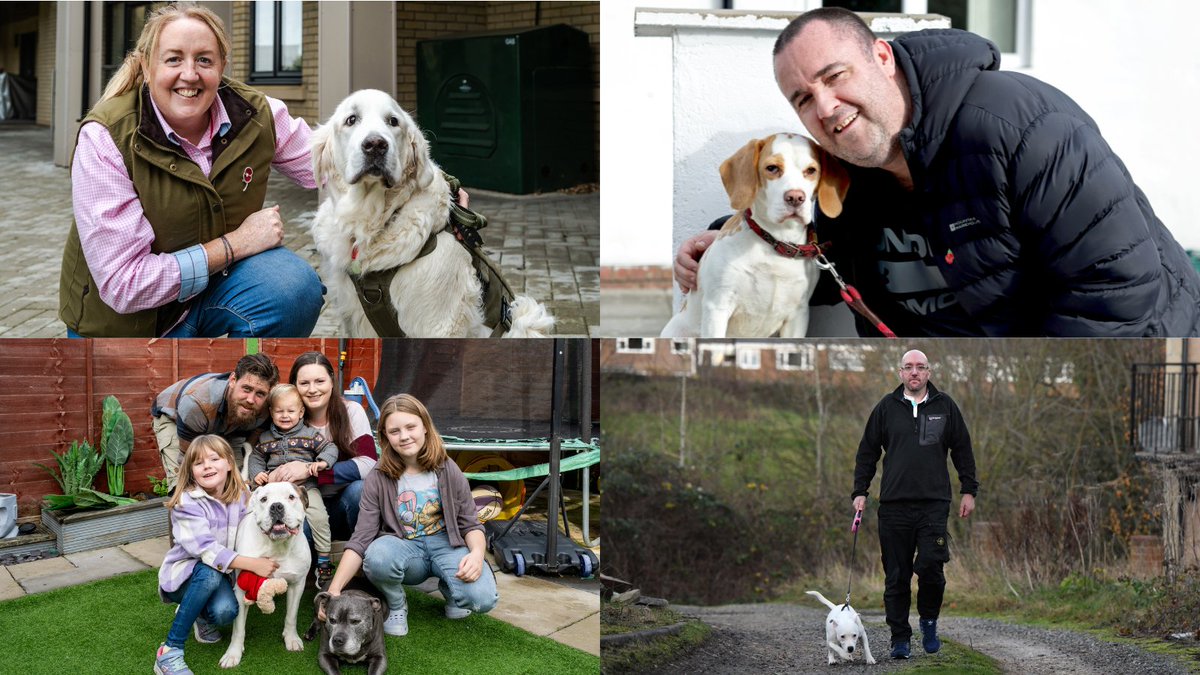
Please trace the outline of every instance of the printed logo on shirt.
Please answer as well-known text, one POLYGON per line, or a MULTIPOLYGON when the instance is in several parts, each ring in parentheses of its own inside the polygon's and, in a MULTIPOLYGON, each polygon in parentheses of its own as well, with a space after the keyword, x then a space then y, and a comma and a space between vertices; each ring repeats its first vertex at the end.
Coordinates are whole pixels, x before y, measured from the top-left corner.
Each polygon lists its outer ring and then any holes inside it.
POLYGON ((879 272, 886 289, 906 311, 923 317, 957 305, 957 299, 953 293, 948 291, 948 284, 933 259, 928 242, 923 236, 909 233, 903 230, 884 227, 879 248, 886 256, 878 262, 879 272))

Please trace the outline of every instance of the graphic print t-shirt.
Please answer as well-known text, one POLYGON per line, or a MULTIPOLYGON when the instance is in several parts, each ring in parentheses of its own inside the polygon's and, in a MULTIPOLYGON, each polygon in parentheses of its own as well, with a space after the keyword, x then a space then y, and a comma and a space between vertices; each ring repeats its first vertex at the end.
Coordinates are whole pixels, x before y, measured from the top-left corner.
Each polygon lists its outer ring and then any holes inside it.
POLYGON ((424 472, 419 474, 404 474, 397 483, 397 513, 406 539, 412 539, 437 533, 444 530, 444 522, 442 514, 442 507, 435 472, 424 472))
MULTIPOLYGON (((880 170, 854 168, 842 215, 835 219, 817 216, 820 239, 834 241, 831 257, 845 277, 860 290, 866 303, 893 331, 902 336, 939 335, 979 335, 979 327, 965 312, 937 266, 937 257, 951 255, 951 251, 935 251, 922 223, 920 201, 930 197, 903 190, 891 175, 880 170)), ((856 314, 856 326, 860 335, 874 337, 880 335, 876 329, 856 314)), ((823 279, 825 297, 833 301, 838 298, 836 288, 823 279)))

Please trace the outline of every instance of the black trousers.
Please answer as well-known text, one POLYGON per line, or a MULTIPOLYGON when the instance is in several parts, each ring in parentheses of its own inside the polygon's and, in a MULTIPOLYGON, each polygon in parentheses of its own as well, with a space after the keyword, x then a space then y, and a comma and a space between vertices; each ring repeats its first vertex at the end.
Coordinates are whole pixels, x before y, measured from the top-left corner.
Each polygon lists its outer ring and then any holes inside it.
POLYGON ((950 501, 904 501, 880 503, 878 514, 881 558, 885 573, 884 599, 887 622, 891 630, 892 643, 908 641, 912 635, 909 617, 911 598, 911 580, 914 573, 918 576, 917 608, 921 619, 938 619, 945 586, 943 566, 949 559, 947 529, 950 501))

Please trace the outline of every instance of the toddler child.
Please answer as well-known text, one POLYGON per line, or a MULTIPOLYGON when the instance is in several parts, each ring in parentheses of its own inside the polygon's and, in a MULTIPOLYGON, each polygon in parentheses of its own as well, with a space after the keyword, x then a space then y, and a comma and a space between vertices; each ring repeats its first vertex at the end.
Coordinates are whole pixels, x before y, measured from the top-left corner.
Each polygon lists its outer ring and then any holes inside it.
POLYGON ((302 487, 307 493, 306 518, 309 524, 317 556, 316 581, 318 588, 323 590, 334 575, 330 559, 331 545, 331 532, 328 515, 318 487, 317 473, 333 465, 338 456, 338 448, 321 434, 303 423, 305 408, 298 390, 293 384, 278 384, 270 391, 268 402, 271 418, 271 427, 262 433, 250 456, 247 473, 256 485, 263 485, 269 481, 268 475, 270 471, 292 461, 307 462, 310 476, 302 487))

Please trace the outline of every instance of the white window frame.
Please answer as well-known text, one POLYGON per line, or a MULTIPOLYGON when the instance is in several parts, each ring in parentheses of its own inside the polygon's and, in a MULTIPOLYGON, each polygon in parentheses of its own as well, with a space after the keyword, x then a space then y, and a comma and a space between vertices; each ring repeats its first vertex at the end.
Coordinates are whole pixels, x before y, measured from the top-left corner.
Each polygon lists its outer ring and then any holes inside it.
POLYGON ((830 371, 865 372, 864 355, 861 348, 841 345, 830 345, 827 354, 830 371))
POLYGON ((793 347, 780 347, 776 349, 776 370, 783 371, 809 371, 813 370, 816 351, 813 345, 800 345, 793 347), (794 355, 799 355, 801 362, 797 365, 788 364, 788 357, 794 355))
POLYGON ((655 351, 655 338, 617 338, 616 349, 617 353, 632 354, 653 354, 655 351), (640 347, 629 347, 630 340, 641 340, 640 347))
POLYGON ((737 368, 748 370, 757 370, 761 369, 761 349, 757 347, 737 347, 736 352, 737 368))

